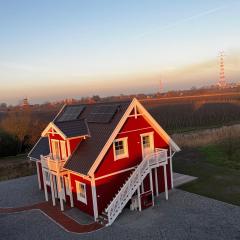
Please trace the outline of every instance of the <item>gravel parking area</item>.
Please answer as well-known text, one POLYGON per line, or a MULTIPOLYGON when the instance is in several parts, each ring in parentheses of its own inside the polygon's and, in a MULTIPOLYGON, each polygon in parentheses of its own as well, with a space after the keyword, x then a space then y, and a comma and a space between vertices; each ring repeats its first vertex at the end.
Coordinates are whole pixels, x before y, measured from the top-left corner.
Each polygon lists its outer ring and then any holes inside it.
MULTIPOLYGON (((164 200, 164 195, 157 198, 154 208, 150 208, 141 212, 132 212, 126 208, 112 226, 98 230, 94 233, 82 234, 75 234, 67 232, 47 217, 39 210, 35 210, 14 214, 0 214, 0 233, 1 239, 7 240, 18 239, 36 239, 56 239, 60 240, 65 239, 143 239, 167 239, 172 240, 177 239, 202 239, 206 240, 210 239, 223 240, 233 239, 240 240, 240 207, 235 206, 180 190, 174 190, 170 192, 168 201, 164 200)), ((14 203, 13 199, 5 202, 8 203, 14 203)), ((3 188, 0 183, 0 188, 1 194, 3 188)), ((17 195, 7 195, 11 198, 17 195)), ((12 184, 12 180, 5 183, 12 184)), ((20 189, 21 184, 17 185, 20 189)), ((21 182, 23 179, 17 179, 21 182)), ((17 192, 21 192, 19 188, 17 192)), ((26 197, 25 203, 28 201, 26 197)), ((3 206, 3 202, 0 204, 3 206)))
POLYGON ((31 175, 33 176, 29 176, 0 182, 0 207, 20 207, 30 205, 44 201, 45 201, 44 197, 44 193, 38 189, 38 184, 37 175, 31 175))

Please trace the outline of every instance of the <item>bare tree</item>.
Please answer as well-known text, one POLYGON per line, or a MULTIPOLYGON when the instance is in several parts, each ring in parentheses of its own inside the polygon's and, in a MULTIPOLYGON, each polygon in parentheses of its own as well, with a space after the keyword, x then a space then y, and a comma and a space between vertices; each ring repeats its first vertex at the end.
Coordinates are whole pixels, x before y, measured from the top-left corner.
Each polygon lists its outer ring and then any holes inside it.
POLYGON ((21 153, 22 151, 23 145, 26 140, 28 136, 29 131, 31 126, 31 119, 30 112, 26 111, 22 112, 13 112, 9 113, 7 117, 2 120, 1 125, 1 126, 3 129, 5 131, 18 139, 19 144, 18 147, 18 153, 21 153))

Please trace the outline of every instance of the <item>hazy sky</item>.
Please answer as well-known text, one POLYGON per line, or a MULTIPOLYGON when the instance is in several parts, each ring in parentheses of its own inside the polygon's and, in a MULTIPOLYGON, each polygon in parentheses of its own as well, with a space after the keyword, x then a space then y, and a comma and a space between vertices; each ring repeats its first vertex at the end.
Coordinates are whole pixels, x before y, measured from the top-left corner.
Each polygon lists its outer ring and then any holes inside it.
POLYGON ((160 79, 162 79, 165 90, 187 88, 215 83, 218 77, 218 66, 217 55, 220 50, 226 50, 226 71, 227 79, 233 81, 240 81, 240 0, 213 0, 209 1, 185 0, 159 1, 155 0, 124 0, 118 1, 108 0, 67 0, 63 1, 57 0, 36 1, 32 0, 14 0, 8 1, 0 0, 0 102, 16 103, 27 95, 32 103, 68 97, 78 97, 96 94, 104 96, 124 93, 157 92, 160 79))

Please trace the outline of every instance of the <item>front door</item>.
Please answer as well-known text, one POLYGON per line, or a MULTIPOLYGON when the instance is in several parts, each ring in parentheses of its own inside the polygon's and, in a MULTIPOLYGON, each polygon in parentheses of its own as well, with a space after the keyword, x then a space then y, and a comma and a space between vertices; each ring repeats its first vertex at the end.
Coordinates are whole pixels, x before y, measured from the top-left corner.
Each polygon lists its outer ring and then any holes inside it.
POLYGON ((149 154, 153 152, 154 152, 154 144, 153 133, 147 133, 145 134, 141 134, 141 140, 142 152, 142 156, 143 158, 147 156, 149 154))

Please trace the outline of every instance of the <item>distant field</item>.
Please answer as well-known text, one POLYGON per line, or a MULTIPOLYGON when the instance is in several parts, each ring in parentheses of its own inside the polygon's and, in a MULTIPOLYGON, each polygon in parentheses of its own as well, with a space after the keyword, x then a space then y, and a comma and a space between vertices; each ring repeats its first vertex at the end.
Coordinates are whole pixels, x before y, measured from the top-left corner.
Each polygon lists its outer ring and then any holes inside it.
POLYGON ((159 103, 158 105, 150 106, 145 104, 149 111, 160 124, 163 128, 167 130, 171 133, 181 132, 194 130, 199 129, 215 127, 220 127, 224 125, 228 125, 235 124, 240 122, 240 100, 239 103, 224 102, 208 103, 179 103, 163 104, 159 103))
POLYGON ((181 152, 175 155, 173 166, 175 172, 186 174, 198 177, 198 179, 190 183, 184 185, 180 187, 181 189, 198 194, 240 206, 240 139, 236 139, 233 143, 233 145, 229 147, 229 142, 224 142, 203 147, 192 149, 188 149, 186 148, 181 152))
POLYGON ((26 176, 35 174, 36 173, 35 164, 29 161, 27 158, 26 154, 20 154, 22 155, 12 156, 8 157, 0 158, 0 181, 26 176))

